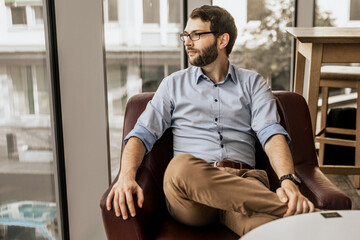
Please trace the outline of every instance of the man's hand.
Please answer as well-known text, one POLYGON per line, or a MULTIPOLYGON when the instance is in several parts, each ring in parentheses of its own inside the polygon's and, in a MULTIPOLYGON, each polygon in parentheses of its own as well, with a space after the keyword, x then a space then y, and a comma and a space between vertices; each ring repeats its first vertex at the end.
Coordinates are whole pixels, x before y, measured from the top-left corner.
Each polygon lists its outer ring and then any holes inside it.
POLYGON ((122 216, 125 221, 128 217, 128 209, 133 218, 136 214, 134 201, 133 194, 136 194, 137 198, 137 204, 141 209, 143 205, 144 199, 143 191, 136 181, 134 177, 124 176, 120 174, 117 182, 113 186, 111 190, 108 195, 106 202, 106 205, 108 212, 111 208, 111 204, 113 199, 113 205, 116 216, 118 217, 122 216))
POLYGON ((276 192, 281 202, 289 204, 288 205, 288 209, 286 213, 285 212, 284 217, 305 213, 314 212, 315 208, 314 209, 314 204, 304 196, 301 193, 296 185, 290 180, 284 180, 282 183, 280 188, 278 188, 276 192))

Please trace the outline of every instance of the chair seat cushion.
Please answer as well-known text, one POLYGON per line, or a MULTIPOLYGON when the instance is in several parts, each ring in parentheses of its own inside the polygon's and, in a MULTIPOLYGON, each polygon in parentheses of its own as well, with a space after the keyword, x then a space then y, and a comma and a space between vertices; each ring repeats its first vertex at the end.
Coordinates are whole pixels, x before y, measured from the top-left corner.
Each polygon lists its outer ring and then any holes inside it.
POLYGON ((235 240, 239 239, 239 236, 220 223, 218 225, 214 225, 206 227, 192 227, 182 224, 178 222, 168 215, 163 223, 158 235, 157 234, 156 240, 178 239, 195 240, 203 239, 212 240, 212 239, 217 240, 221 239, 222 240, 235 240))

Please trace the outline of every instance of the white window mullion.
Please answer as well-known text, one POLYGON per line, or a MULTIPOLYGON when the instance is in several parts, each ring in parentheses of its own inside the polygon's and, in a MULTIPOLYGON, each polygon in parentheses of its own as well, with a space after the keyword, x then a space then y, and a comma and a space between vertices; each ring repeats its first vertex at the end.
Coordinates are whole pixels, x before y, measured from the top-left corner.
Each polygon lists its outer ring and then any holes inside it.
POLYGON ((25 7, 26 11, 26 15, 27 25, 30 26, 34 26, 36 24, 35 21, 35 13, 33 8, 29 5, 25 7))
POLYGON ((160 33, 161 45, 167 45, 167 32, 168 14, 168 0, 160 0, 160 33))
POLYGON ((109 16, 108 12, 109 6, 109 2, 108 0, 104 0, 103 2, 103 6, 104 10, 103 9, 104 18, 104 22, 107 23, 109 22, 109 16))
POLYGON ((35 115, 39 115, 40 114, 39 103, 39 98, 38 83, 36 71, 36 67, 37 66, 33 65, 31 67, 32 80, 33 86, 34 105, 34 109, 35 115))

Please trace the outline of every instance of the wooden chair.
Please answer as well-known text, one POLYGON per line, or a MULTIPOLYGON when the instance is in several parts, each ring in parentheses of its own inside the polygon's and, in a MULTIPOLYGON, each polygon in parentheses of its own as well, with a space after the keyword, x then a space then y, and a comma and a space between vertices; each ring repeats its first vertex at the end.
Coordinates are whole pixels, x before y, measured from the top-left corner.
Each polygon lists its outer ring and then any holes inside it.
POLYGON ((319 164, 320 168, 324 173, 333 174, 341 174, 356 175, 355 177, 354 186, 359 189, 360 185, 360 161, 360 111, 356 111, 356 129, 349 129, 330 127, 326 127, 328 108, 329 88, 353 88, 357 90, 358 97, 357 98, 357 109, 360 109, 360 67, 342 66, 325 66, 321 68, 320 83, 320 87, 322 90, 322 102, 321 109, 320 130, 315 138, 315 142, 320 142, 319 153, 319 164), (355 147, 355 162, 354 166, 336 165, 324 165, 324 152, 325 144, 342 146, 355 147), (326 133, 332 133, 346 135, 351 135, 355 136, 355 140, 342 139, 338 137, 336 138, 326 136, 326 133))

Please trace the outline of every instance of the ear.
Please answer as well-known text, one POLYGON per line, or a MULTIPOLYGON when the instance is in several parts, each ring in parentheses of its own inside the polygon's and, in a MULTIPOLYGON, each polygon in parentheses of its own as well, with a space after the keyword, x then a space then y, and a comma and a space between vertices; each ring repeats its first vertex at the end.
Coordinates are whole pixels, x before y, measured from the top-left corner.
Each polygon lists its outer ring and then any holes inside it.
POLYGON ((220 50, 223 49, 225 49, 229 42, 229 37, 230 37, 228 33, 226 33, 222 34, 222 35, 218 37, 218 46, 220 50))

